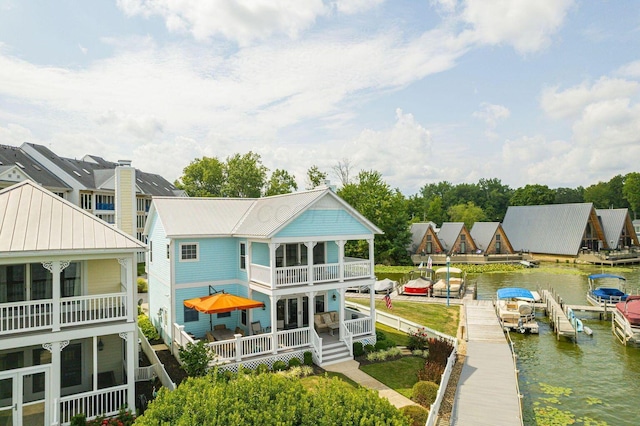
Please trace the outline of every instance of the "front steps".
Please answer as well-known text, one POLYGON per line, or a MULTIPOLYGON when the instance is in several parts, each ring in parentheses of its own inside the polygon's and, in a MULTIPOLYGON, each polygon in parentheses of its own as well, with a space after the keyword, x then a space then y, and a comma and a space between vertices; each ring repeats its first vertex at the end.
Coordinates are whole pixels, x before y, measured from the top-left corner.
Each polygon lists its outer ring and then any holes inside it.
POLYGON ((337 342, 328 344, 323 346, 322 361, 321 367, 346 361, 354 360, 350 354, 347 346, 342 340, 337 342))

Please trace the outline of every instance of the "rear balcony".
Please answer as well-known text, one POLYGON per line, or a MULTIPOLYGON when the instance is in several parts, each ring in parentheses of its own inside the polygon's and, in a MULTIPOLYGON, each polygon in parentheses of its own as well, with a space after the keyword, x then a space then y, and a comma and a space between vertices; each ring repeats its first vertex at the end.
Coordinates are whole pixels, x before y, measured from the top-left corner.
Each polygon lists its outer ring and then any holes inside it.
POLYGON ((265 285, 273 289, 296 286, 319 284, 333 282, 341 282, 373 277, 373 266, 371 261, 367 259, 346 258, 344 262, 309 265, 305 265, 278 267, 273 268, 256 264, 250 264, 250 281, 265 285))
POLYGON ((0 304, 0 336, 23 332, 49 330, 56 331, 64 328, 112 321, 127 320, 127 296, 126 292, 84 296, 67 297, 57 300, 49 299, 4 303, 0 304))

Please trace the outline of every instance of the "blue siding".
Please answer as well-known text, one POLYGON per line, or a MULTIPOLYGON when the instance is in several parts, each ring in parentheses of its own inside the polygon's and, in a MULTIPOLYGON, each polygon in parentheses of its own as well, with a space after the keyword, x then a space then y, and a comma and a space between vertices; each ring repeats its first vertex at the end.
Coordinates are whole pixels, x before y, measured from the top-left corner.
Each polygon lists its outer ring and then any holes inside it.
POLYGON ((238 240, 234 238, 215 238, 197 239, 181 239, 175 241, 175 260, 174 264, 175 270, 175 284, 195 282, 235 279, 238 277, 239 265, 239 247, 238 240), (199 261, 180 261, 180 243, 199 243, 199 261))
POLYGON ((295 220, 276 235, 276 237, 293 237, 342 235, 363 234, 371 234, 371 231, 359 221, 344 210, 309 210, 304 212, 295 220))
POLYGON ((337 244, 333 241, 329 241, 325 243, 326 247, 327 263, 338 263, 339 261, 339 249, 337 244))
POLYGON ((264 243, 252 243, 252 263, 263 266, 269 266, 270 262, 269 252, 269 248, 268 244, 264 243))

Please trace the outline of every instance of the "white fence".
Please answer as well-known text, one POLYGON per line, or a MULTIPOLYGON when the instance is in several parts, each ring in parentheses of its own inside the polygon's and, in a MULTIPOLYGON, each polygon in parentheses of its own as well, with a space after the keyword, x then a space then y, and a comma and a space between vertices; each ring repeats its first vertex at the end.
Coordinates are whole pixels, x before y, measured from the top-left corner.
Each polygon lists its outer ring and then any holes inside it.
POLYGON ((165 369, 163 364, 160 361, 155 352, 142 332, 138 326, 138 334, 141 342, 141 346, 142 350, 145 354, 154 368, 155 374, 160 380, 163 385, 170 390, 174 390, 176 388, 176 384, 172 381, 165 369))
POLYGON ((73 416, 83 413, 89 419, 99 416, 111 416, 117 414, 119 410, 127 405, 127 385, 122 385, 105 389, 67 396, 60 398, 60 422, 63 424, 68 424, 73 416))

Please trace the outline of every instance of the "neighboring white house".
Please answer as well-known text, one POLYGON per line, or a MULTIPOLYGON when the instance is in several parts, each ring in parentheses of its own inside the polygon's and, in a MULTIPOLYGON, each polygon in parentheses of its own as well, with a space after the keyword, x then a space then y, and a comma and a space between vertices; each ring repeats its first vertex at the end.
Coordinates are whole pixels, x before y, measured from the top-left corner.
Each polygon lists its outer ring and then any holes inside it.
POLYGON ((375 343, 375 308, 373 290, 370 297, 371 316, 345 309, 345 291, 350 287, 372 287, 374 283, 374 236, 383 232, 327 187, 320 187, 313 190, 257 199, 199 198, 158 197, 153 199, 145 231, 149 246, 148 258, 149 300, 150 317, 160 331, 163 339, 174 349, 196 339, 210 338, 212 329, 222 328, 210 344, 218 357, 217 361, 233 369, 239 364, 250 366, 298 357, 305 351, 312 352, 316 363, 322 365, 352 358, 352 342, 375 343), (209 315, 185 307, 183 301, 223 290, 228 293, 264 302, 265 308, 209 315), (345 257, 346 244, 357 244, 368 252, 367 258, 360 259, 345 257))
POLYGON ((135 375, 138 353, 136 315, 136 254, 147 249, 143 243, 31 181, 27 180, 0 191, 0 424, 29 425, 52 425, 68 423, 74 414, 83 413, 90 417, 115 413, 124 406, 135 407, 135 375))

